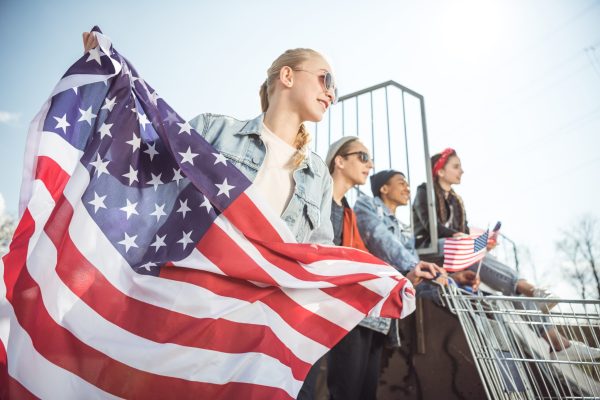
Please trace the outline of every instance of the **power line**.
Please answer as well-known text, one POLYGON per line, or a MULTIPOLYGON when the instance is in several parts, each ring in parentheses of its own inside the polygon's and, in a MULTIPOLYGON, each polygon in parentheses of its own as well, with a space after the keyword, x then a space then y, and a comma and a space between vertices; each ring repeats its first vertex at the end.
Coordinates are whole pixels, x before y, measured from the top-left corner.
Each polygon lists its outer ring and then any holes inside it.
POLYGON ((548 134, 541 135, 522 146, 520 151, 513 155, 516 157, 527 153, 526 151, 543 141, 542 146, 550 143, 550 140, 572 132, 576 129, 581 128, 594 121, 600 116, 600 105, 590 111, 578 116, 562 126, 548 134))
POLYGON ((569 174, 571 174, 576 171, 590 164, 596 163, 596 162, 600 161, 600 157, 595 157, 597 158, 592 159, 576 165, 576 166, 569 169, 561 172, 561 173, 554 175, 547 179, 535 185, 536 186, 542 186, 548 183, 552 182, 556 182, 557 178, 569 174))
POLYGON ((600 62, 596 56, 596 54, 595 49, 596 51, 595 45, 585 48, 585 53, 589 60, 594 70, 599 77, 600 77, 600 62))

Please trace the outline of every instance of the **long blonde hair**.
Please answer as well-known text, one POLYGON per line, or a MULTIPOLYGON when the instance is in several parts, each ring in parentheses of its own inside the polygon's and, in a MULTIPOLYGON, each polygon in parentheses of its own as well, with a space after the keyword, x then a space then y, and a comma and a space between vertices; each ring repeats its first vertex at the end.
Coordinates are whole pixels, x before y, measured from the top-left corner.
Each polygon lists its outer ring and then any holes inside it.
MULTIPOLYGON (((282 54, 275 60, 267 71, 267 78, 261 86, 259 92, 262 111, 266 112, 269 106, 269 97, 273 92, 275 85, 272 84, 278 79, 281 69, 286 66, 295 69, 310 58, 315 56, 322 57, 321 54, 314 50, 306 48, 298 48, 296 49, 289 49, 282 54)), ((308 151, 308 144, 310 140, 310 134, 302 123, 299 128, 298 132, 295 139, 294 146, 297 150, 293 160, 294 166, 299 166, 305 158, 308 151)))

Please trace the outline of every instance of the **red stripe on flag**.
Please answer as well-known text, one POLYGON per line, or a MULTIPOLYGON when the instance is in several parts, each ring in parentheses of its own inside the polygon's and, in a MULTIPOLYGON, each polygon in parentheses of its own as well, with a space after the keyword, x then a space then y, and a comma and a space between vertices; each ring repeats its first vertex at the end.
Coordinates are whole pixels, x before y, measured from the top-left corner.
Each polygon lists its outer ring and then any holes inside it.
MULTIPOLYGON (((341 287, 325 288, 321 290, 330 295, 343 301, 366 315, 376 305, 381 301, 383 297, 369 289, 359 284, 351 284, 349 285, 345 285, 341 287)), ((397 313, 400 308, 395 311, 397 313)))
POLYGON ((15 287, 15 292, 24 294, 14 297, 12 302, 18 321, 30 336, 36 350, 50 362, 77 375, 103 390, 117 396, 129 398, 151 398, 155 399, 174 398, 199 398, 197 396, 229 398, 277 398, 286 399, 290 398, 286 392, 280 389, 244 383, 230 382, 223 385, 189 381, 179 378, 162 376, 137 369, 117 361, 87 345, 54 321, 45 308, 40 293, 40 289, 25 267, 15 287))
POLYGON ((380 315, 384 316, 387 315, 392 315, 396 314, 398 309, 402 309, 403 305, 402 298, 403 289, 408 293, 414 297, 415 293, 414 289, 411 287, 404 289, 407 281, 403 279, 398 284, 390 294, 384 303, 381 309, 380 315))
POLYGON ((29 240, 33 234, 35 229, 35 223, 28 209, 26 209, 16 229, 9 247, 9 252, 3 257, 4 269, 4 279, 6 287, 6 297, 9 301, 13 298, 14 287, 24 266, 19 260, 25 260, 27 255, 29 240))
POLYGON ((223 230, 213 223, 195 247, 213 263, 219 267, 226 275, 234 276, 239 279, 260 282, 276 286, 277 282, 266 272, 241 248, 233 241, 229 237, 223 230))
POLYGON ((245 281, 233 279, 229 277, 221 276, 207 272, 178 267, 161 268, 160 277, 177 281, 190 283, 206 289, 216 294, 250 302, 259 301, 271 308, 276 313, 289 325, 295 330, 305 336, 327 347, 331 347, 349 332, 348 331, 324 318, 306 309, 289 297, 278 287, 273 286, 264 288, 260 288, 245 281))
MULTIPOLYGON (((29 391, 19 382, 9 375, 7 364, 0 363, 0 399, 17 399, 21 400, 34 399, 39 399, 29 391)), ((6 352, 0 340, 0 353, 0 357, 6 357, 6 352)))
POLYGON ((306 376, 311 365, 297 358, 273 332, 269 327, 263 325, 239 323, 223 319, 197 318, 153 305, 127 296, 112 285, 79 251, 71 239, 68 232, 73 210, 67 199, 61 196, 44 230, 58 250, 56 271, 61 279, 77 296, 102 317, 125 330, 158 343, 171 343, 229 353, 241 354, 249 352, 259 352, 278 359, 281 363, 290 367, 296 379, 301 380, 306 376))
POLYGON ((56 202, 62 193, 70 177, 70 175, 66 172, 52 159, 46 156, 40 156, 37 158, 36 179, 43 181, 43 182, 55 202, 56 202))
MULTIPOLYGON (((269 247, 280 253, 285 254, 285 249, 289 246, 289 242, 284 244, 279 234, 252 200, 246 194, 242 194, 222 213, 228 220, 255 243, 268 243, 269 247)), ((338 260, 344 260, 370 264, 387 265, 381 260, 366 252, 351 248, 343 248, 332 246, 321 246, 317 244, 295 244, 293 256, 300 262, 304 264, 309 264, 317 261, 338 260)))
MULTIPOLYGON (((371 274, 357 274, 341 276, 327 276, 312 274, 290 259, 273 252, 261 245, 257 247, 261 254, 268 262, 299 279, 305 281, 321 281, 345 286, 341 287, 323 289, 323 291, 366 314, 382 299, 380 295, 361 285, 353 282, 379 278, 371 274)), ((248 280, 261 282, 273 285, 277 285, 274 279, 265 271, 217 225, 213 224, 197 245, 197 249, 222 270, 225 274, 243 278, 248 280), (241 264, 246 269, 240 270, 241 264), (221 244, 217 247, 215 243, 221 244)), ((302 246, 290 242, 287 246, 302 246)))

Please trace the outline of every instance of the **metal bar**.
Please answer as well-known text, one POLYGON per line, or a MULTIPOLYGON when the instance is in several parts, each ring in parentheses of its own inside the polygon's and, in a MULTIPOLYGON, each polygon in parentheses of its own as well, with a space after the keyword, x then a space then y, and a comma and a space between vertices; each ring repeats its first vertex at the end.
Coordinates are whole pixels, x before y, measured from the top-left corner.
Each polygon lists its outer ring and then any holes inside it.
MULTIPOLYGON (((403 126, 404 132, 405 149, 406 171, 407 176, 410 180, 410 167, 408 149, 408 136, 406 120, 405 105, 405 93, 406 92, 402 91, 402 97, 401 95, 402 103, 403 126)), ((412 208, 411 204, 408 205, 412 208)), ((409 201, 411 201, 410 199, 409 197, 409 201)))
POLYGON ((392 80, 390 80, 385 82, 348 94, 340 97, 338 102, 343 102, 351 98, 379 89, 391 86, 393 86, 412 95, 421 99, 424 97, 422 95, 404 86, 392 80))
POLYGON ((341 106, 342 104, 342 136, 346 136, 345 129, 345 104, 342 100, 341 106))
POLYGON ((355 99, 355 107, 356 113, 355 117, 356 121, 356 136, 359 137, 359 110, 358 95, 355 99))
POLYGON ((390 132, 389 111, 389 107, 388 94, 387 85, 384 90, 385 90, 385 100, 386 115, 387 127, 388 149, 388 168, 391 168, 391 162, 392 158, 391 151, 391 141, 390 132))
POLYGON ((456 288, 443 288, 444 301, 460 322, 488 397, 497 399, 534 398, 562 399, 567 398, 600 398, 600 344, 598 340, 600 308, 598 300, 561 299, 551 314, 544 314, 536 304, 544 300, 525 297, 491 296, 473 296, 456 288), (565 352, 566 339, 573 347, 569 353, 565 352), (562 343, 560 349, 555 346, 555 341, 562 343))
POLYGON ((372 159, 375 160, 375 141, 374 120, 373 99, 373 92, 371 91, 369 92, 370 96, 370 106, 371 126, 371 138, 372 142, 371 143, 372 147, 371 152, 372 150, 372 159))
POLYGON ((428 207, 429 227, 431 242, 428 248, 420 249, 418 254, 435 254, 439 252, 438 246, 437 217, 435 207, 435 202, 433 196, 433 187, 432 174, 429 151, 427 130, 424 100, 422 96, 418 96, 420 101, 423 138, 426 171, 427 203, 428 207))
POLYGON ((416 319, 416 329, 417 351, 418 354, 426 354, 426 342, 425 317, 424 313, 423 300, 417 296, 416 303, 415 317, 416 319))

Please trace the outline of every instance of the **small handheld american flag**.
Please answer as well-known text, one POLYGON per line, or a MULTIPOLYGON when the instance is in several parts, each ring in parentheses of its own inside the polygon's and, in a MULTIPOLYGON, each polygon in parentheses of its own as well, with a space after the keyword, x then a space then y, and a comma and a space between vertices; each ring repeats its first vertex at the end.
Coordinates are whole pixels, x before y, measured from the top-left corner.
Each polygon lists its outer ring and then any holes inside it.
POLYGON ((481 234, 454 238, 446 238, 443 251, 444 257, 444 262, 443 267, 448 271, 452 272, 464 270, 484 258, 486 254, 489 232, 487 230, 481 234))

